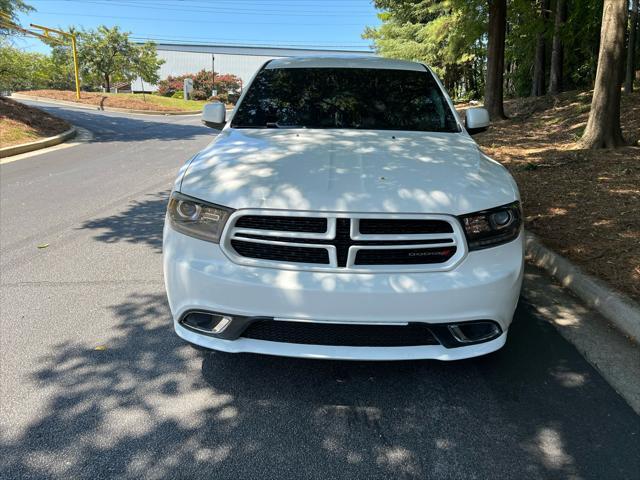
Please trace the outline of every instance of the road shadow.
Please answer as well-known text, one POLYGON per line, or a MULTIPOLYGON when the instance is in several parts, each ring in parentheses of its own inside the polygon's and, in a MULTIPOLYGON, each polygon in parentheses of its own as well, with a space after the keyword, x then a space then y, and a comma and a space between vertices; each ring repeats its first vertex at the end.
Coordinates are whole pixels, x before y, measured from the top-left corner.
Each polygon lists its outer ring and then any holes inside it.
POLYGON ((632 478, 640 467, 637 442, 640 424, 636 415, 562 337, 525 303, 520 304, 506 348, 485 358, 452 363, 426 362, 336 362, 199 352, 186 345, 172 332, 170 315, 164 294, 139 291, 107 309, 118 320, 101 346, 80 340, 61 343, 41 358, 29 381, 44 391, 36 420, 0 437, 0 477, 4 479, 31 478, 309 478, 313 479, 434 478, 632 478))
POLYGON ((170 191, 166 190, 152 194, 146 194, 142 200, 131 200, 124 210, 114 215, 90 220, 83 223, 79 229, 90 229, 99 231, 94 238, 99 241, 111 244, 122 242, 137 244, 145 244, 149 246, 157 253, 162 253, 162 239, 164 219, 170 191))
POLYGON ((82 110, 48 104, 32 104, 38 108, 58 117, 62 118, 77 126, 87 129, 93 134, 92 142, 135 142, 149 140, 154 140, 162 142, 184 140, 190 140, 198 137, 209 136, 212 140, 219 131, 203 126, 198 116, 139 115, 107 112, 96 110, 82 110))

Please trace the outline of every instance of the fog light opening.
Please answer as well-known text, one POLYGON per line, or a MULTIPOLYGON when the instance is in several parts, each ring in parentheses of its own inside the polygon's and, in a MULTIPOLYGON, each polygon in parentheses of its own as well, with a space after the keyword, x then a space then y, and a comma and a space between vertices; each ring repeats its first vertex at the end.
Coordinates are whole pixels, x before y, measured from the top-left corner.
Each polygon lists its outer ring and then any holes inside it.
POLYGON ((225 315, 213 313, 199 312, 191 312, 185 316, 181 322, 184 325, 194 330, 209 334, 220 334, 232 323, 233 319, 232 317, 225 315))
POLYGON ((459 324, 449 325, 448 328, 455 340, 461 343, 476 343, 490 340, 499 336, 501 332, 500 327, 495 322, 485 321, 479 322, 470 322, 459 324))

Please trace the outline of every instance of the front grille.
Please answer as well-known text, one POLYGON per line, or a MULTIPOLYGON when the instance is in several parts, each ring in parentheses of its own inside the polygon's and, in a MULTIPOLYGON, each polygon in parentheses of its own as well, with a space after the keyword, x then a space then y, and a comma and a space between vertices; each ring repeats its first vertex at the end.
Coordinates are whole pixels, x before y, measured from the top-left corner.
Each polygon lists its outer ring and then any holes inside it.
POLYGON ((251 324, 242 335, 242 337, 260 340, 299 344, 316 345, 364 347, 392 347, 434 345, 439 343, 426 325, 418 324, 412 324, 400 326, 388 325, 359 325, 301 322, 266 320, 251 324))
POLYGON ((234 249, 241 255, 245 257, 257 259, 304 263, 321 264, 329 264, 329 258, 327 249, 301 247, 286 245, 265 244, 243 241, 235 239, 230 241, 234 249))
POLYGON ((453 231, 451 226, 448 222, 440 220, 397 219, 361 219, 359 223, 359 229, 361 234, 387 234, 391 235, 404 234, 420 234, 443 233, 450 233, 453 231))
POLYGON ((360 265, 370 265, 393 264, 399 265, 424 264, 435 264, 445 262, 455 254, 457 248, 453 247, 451 248, 429 249, 377 249, 361 250, 357 252, 355 264, 360 265))
POLYGON ((461 227, 455 218, 437 215, 404 215, 370 214, 355 215, 351 217, 340 214, 306 212, 302 215, 271 210, 263 216, 260 210, 239 210, 232 218, 221 245, 230 258, 238 263, 279 268, 315 270, 319 271, 342 270, 365 271, 426 271, 447 269, 464 256, 465 250, 464 236, 461 227))
POLYGON ((242 228, 279 231, 293 232, 322 233, 327 231, 327 219, 319 217, 273 216, 246 215, 239 218, 235 224, 236 228, 242 228))

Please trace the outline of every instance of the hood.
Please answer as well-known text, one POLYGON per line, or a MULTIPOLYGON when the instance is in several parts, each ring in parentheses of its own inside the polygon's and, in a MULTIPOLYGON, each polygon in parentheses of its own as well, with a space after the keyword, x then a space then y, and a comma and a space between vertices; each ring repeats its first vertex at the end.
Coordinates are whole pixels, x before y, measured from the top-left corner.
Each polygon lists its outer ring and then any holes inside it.
POLYGON ((194 158, 185 170, 180 186, 182 193, 210 202, 234 208, 262 208, 319 211, 464 214, 508 203, 519 197, 515 183, 505 168, 482 154, 473 140, 463 133, 402 132, 386 131, 299 129, 224 129, 211 144, 194 158))

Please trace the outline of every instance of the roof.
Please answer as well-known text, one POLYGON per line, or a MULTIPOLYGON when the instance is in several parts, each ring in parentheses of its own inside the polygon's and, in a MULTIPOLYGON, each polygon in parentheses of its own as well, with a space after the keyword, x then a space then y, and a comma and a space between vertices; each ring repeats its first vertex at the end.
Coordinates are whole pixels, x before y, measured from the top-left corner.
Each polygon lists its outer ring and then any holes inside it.
POLYGON ((267 64, 266 69, 291 68, 357 68, 425 71, 425 66, 419 63, 415 62, 371 56, 357 55, 315 55, 313 56, 303 56, 274 59, 267 64))
POLYGON ((277 57, 281 57, 311 55, 356 54, 364 56, 373 56, 376 52, 350 50, 305 48, 268 46, 253 46, 209 44, 163 43, 158 42, 156 45, 156 51, 165 51, 188 52, 216 54, 245 55, 277 57))

